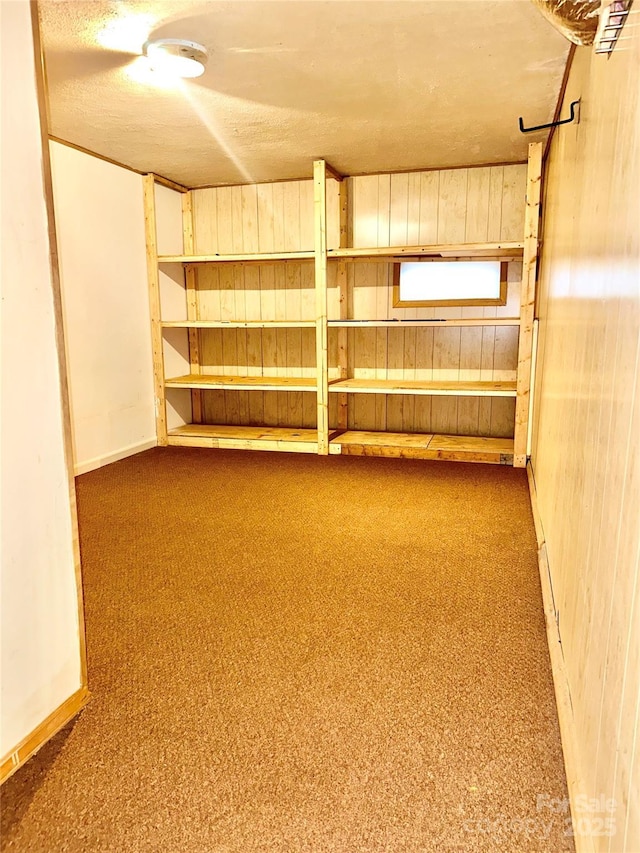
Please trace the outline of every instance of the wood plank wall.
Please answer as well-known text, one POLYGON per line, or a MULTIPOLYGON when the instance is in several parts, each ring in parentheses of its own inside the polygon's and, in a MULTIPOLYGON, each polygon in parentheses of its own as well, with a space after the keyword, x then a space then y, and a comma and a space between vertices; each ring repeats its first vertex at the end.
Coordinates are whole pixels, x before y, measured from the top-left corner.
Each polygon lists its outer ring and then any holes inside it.
MULTIPOLYGON (((156 214, 156 227, 158 254, 181 254, 183 250, 182 229, 182 194, 176 191, 156 183, 154 187, 156 214)), ((158 277, 162 318, 186 319, 185 274, 182 264, 164 264, 159 267, 158 277)), ((189 345, 187 332, 182 329, 166 329, 163 334, 163 346, 164 368, 166 376, 181 375, 189 372, 189 345)), ((175 389, 165 389, 167 427, 171 429, 192 421, 191 393, 175 389)))
MULTIPOLYGON (((523 239, 526 178, 526 165, 491 167, 356 177, 349 181, 350 239, 355 247, 509 240, 516 241, 523 239)), ((383 379, 486 380, 512 380, 516 379, 518 331, 516 327, 485 327, 453 328, 369 328, 348 330, 349 375, 383 379)), ((349 423, 353 429, 364 429, 497 436, 513 436, 515 400, 506 398, 448 398, 354 395, 349 398, 349 423)), ((394 309, 392 305, 392 264, 358 263, 348 266, 348 316, 360 319, 456 319, 464 317, 518 317, 522 262, 511 262, 508 271, 509 282, 507 303, 504 307, 428 309, 394 309)), ((338 318, 337 291, 330 291, 329 318, 338 318)), ((337 364, 337 334, 331 333, 332 364, 337 364)))
MULTIPOLYGON (((526 165, 504 166, 348 178, 350 246, 408 245, 417 243, 516 240, 523 239, 526 165)), ((517 327, 404 328, 348 330, 349 375, 383 378, 484 379, 514 379, 517 363, 517 327)), ((313 250, 313 213, 312 180, 194 190, 195 253, 313 250)), ((198 268, 200 320, 313 319, 313 263, 237 265, 198 268)), ((383 397, 357 394, 349 399, 349 426, 355 428, 504 436, 513 435, 514 401, 510 399, 383 397)), ((314 329, 210 330, 200 332, 203 372, 235 374, 246 364, 250 375, 315 375, 314 329)), ((399 319, 519 316, 520 262, 509 263, 508 305, 498 308, 392 309, 390 263, 348 263, 348 317, 359 319, 399 319)), ((315 400, 313 394, 286 392, 205 392, 205 422, 297 426, 315 426, 315 400)), ((328 248, 339 247, 338 183, 328 180, 328 248)), ((336 262, 329 263, 329 318, 340 319, 336 262)), ((329 337, 331 378, 338 378, 338 334, 333 328, 329 337)), ((336 425, 336 400, 332 398, 331 425, 336 425)))
POLYGON ((625 853, 640 850, 640 513, 640 241, 638 227, 640 180, 639 70, 640 66, 640 10, 632 13, 612 57, 596 56, 589 48, 577 48, 568 83, 563 114, 571 101, 582 98, 580 123, 558 128, 551 146, 544 193, 545 207, 539 290, 539 347, 532 462, 573 712, 572 721, 580 767, 568 767, 568 774, 582 780, 582 796, 616 801, 612 810, 579 811, 573 816, 586 830, 591 826, 589 845, 578 840, 577 849, 625 853), (614 833, 598 832, 597 819, 614 819, 614 833))

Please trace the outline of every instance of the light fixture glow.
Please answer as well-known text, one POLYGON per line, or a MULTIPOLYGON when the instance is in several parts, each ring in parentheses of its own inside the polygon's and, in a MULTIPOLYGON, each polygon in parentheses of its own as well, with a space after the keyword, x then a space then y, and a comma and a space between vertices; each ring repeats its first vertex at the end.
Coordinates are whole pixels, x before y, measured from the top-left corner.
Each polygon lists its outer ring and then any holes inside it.
POLYGON ((160 39, 146 42, 143 49, 151 67, 155 71, 166 76, 189 78, 199 77, 204 73, 207 56, 206 48, 196 42, 178 39, 160 39))

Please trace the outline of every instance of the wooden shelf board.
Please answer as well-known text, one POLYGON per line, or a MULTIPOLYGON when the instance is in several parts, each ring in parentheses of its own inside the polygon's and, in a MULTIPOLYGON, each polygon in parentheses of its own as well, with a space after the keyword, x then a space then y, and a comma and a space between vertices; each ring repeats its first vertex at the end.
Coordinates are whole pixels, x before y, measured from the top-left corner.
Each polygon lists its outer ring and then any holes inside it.
POLYGON ((188 388, 204 390, 251 390, 300 391, 316 391, 316 379, 307 377, 232 376, 224 375, 196 374, 190 374, 165 380, 165 386, 171 388, 188 388))
POLYGON ((341 328, 346 327, 360 328, 375 327, 391 327, 408 326, 436 328, 450 326, 456 327, 473 326, 520 326, 520 318, 494 318, 433 319, 385 320, 328 320, 329 327, 341 328))
POLYGON ((392 433, 349 430, 335 436, 330 443, 330 454, 369 456, 377 456, 391 458, 409 458, 435 460, 481 462, 492 464, 512 465, 513 461, 513 439, 505 438, 488 438, 482 437, 392 433))
POLYGON ((451 396, 516 397, 516 382, 498 381, 459 381, 455 382, 403 380, 351 379, 330 381, 329 392, 336 393, 400 394, 414 395, 451 396))
POLYGON ((297 252, 231 254, 227 255, 216 254, 196 255, 158 255, 158 263, 179 263, 190 264, 213 263, 269 263, 287 261, 295 261, 312 260, 315 256, 314 251, 301 251, 297 252))
POLYGON ((316 324, 316 320, 300 321, 229 321, 181 320, 179 321, 163 321, 161 324, 163 328, 211 329, 240 328, 315 328, 316 324))
POLYGON ((361 258, 394 258, 428 256, 447 258, 478 258, 497 259, 522 257, 524 242, 498 242, 496 243, 485 243, 439 244, 411 246, 329 249, 327 255, 328 259, 340 259, 345 260, 361 258))
POLYGON ((173 446, 204 447, 208 448, 261 450, 309 453, 317 453, 317 431, 313 429, 296 429, 292 428, 191 424, 186 425, 170 430, 168 434, 168 444, 173 446))

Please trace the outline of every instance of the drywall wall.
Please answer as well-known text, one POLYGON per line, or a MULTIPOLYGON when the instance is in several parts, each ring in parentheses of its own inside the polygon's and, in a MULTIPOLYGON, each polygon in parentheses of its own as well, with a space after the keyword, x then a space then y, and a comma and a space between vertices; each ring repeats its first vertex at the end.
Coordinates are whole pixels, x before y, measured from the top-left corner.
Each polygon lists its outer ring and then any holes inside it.
MULTIPOLYGON (((527 165, 489 167, 356 177, 348 180, 350 245, 373 246, 523 240, 527 165)), ((349 329, 346 339, 349 375, 364 378, 515 380, 519 329, 513 325, 438 329, 409 327, 349 329)), ((311 180, 194 190, 195 253, 313 250, 313 203, 311 180)), ((202 267, 197 270, 201 320, 314 320, 315 314, 313 262, 282 265, 202 267)), ((405 397, 360 394, 348 396, 350 428, 497 436, 513 436, 514 400, 506 398, 405 397)), ((315 376, 314 329, 201 330, 200 351, 205 373, 238 374, 245 364, 253 375, 315 376)), ((337 283, 338 264, 329 265, 329 319, 519 318, 521 262, 510 262, 507 305, 496 308, 393 309, 391 295, 391 263, 347 263, 347 303, 342 316, 337 283)), ((213 391, 203 393, 205 422, 315 427, 316 410, 314 393, 213 391)), ((327 181, 328 248, 338 248, 340 227, 338 183, 327 181)), ((329 330, 330 378, 339 378, 339 331, 329 330)), ((337 401, 332 399, 331 426, 337 426, 337 401)))
POLYGON ((76 473, 81 473, 155 445, 155 431, 149 310, 141 176, 59 143, 50 142, 54 183, 54 200, 58 234, 65 328, 67 348, 76 473))
POLYGON ((22 1, 1 4, 2 25, 2 437, 2 545, 1 588, 2 688, 0 742, 4 777, 52 732, 40 727, 75 696, 81 703, 85 676, 79 605, 79 555, 77 550, 74 497, 70 477, 70 437, 66 436, 58 353, 59 307, 50 262, 49 222, 45 202, 42 141, 37 95, 30 3, 22 1), (33 742, 28 737, 40 729, 33 742))
POLYGON ((581 98, 580 123, 559 128, 551 145, 544 196, 545 210, 539 292, 540 337, 533 451, 533 467, 573 711, 572 725, 580 766, 568 768, 568 775, 579 780, 577 789, 592 802, 616 801, 610 808, 601 805, 593 812, 578 804, 573 816, 578 829, 593 837, 578 849, 629 853, 640 850, 640 743, 638 727, 640 700, 640 596, 638 558, 640 539, 640 394, 639 390, 640 286, 640 117, 638 105, 640 57, 640 11, 633 12, 612 58, 595 56, 589 48, 577 48, 567 87, 564 105, 581 98), (612 835, 600 821, 613 820, 612 835))

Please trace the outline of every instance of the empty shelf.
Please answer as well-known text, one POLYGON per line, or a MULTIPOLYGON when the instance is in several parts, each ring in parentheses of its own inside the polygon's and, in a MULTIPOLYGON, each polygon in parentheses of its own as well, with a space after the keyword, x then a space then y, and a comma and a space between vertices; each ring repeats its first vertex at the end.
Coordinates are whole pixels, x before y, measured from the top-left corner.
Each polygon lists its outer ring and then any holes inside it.
POLYGON ((314 251, 300 251, 296 252, 268 253, 213 254, 193 255, 164 255, 158 256, 158 263, 180 263, 191 264, 214 263, 266 263, 288 261, 301 261, 314 259, 315 255, 314 251))
POLYGON ((521 257, 523 253, 523 242, 497 242, 489 243, 436 244, 431 245, 411 246, 329 249, 327 255, 329 259, 340 259, 345 260, 361 258, 381 259, 388 258, 417 257, 467 258, 505 259, 521 257))
POLYGON ((456 327, 477 326, 520 326, 520 318, 487 317, 483 318, 437 319, 415 319, 375 320, 328 320, 328 326, 337 328, 348 327, 358 328, 377 327, 399 327, 403 326, 412 327, 419 327, 438 328, 450 326, 456 327))
POLYGON ((315 328, 316 324, 315 320, 295 321, 219 321, 196 320, 181 320, 177 321, 163 321, 161 324, 163 328, 209 329, 242 328, 315 328))
POLYGON ((438 460, 479 462, 508 465, 513 464, 513 439, 466 436, 454 436, 423 434, 408 434, 350 430, 332 437, 330 444, 330 453, 333 454, 438 460))
POLYGON ((296 391, 316 391, 316 379, 305 377, 236 376, 199 374, 191 374, 164 380, 167 388, 186 388, 208 390, 257 390, 296 391))
POLYGON ((359 379, 333 380, 329 385, 329 391, 336 393, 398 394, 443 396, 463 396, 516 397, 516 382, 500 381, 454 381, 450 382, 438 381, 359 379))
POLYGON ((292 428, 191 424, 186 425, 170 430, 168 434, 168 444, 172 446, 183 446, 231 449, 260 450, 317 453, 317 431, 313 429, 296 429, 292 428))

